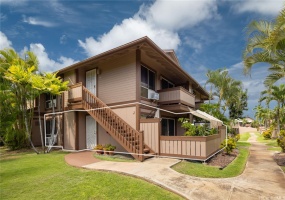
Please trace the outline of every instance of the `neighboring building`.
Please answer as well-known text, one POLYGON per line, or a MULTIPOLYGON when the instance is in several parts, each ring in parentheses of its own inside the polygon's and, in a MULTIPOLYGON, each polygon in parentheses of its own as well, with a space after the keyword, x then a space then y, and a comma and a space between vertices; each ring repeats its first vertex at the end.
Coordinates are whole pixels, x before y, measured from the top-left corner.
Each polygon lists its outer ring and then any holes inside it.
MULTIPOLYGON (((70 83, 70 90, 64 93, 60 98, 54 99, 50 96, 46 95, 41 104, 46 106, 40 112, 45 113, 51 112, 52 102, 56 104, 56 111, 71 111, 58 115, 57 131, 60 133, 57 139, 57 145, 69 150, 93 149, 96 144, 111 144, 117 147, 116 151, 133 153, 135 158, 142 161, 145 157, 137 154, 151 153, 158 155, 165 155, 188 158, 204 159, 218 150, 221 142, 225 137, 225 131, 222 127, 219 134, 206 137, 183 137, 184 131, 178 121, 179 117, 193 117, 189 112, 199 108, 199 105, 209 98, 209 95, 199 83, 183 70, 173 50, 163 50, 147 37, 144 37, 87 59, 60 70, 58 75, 70 83)), ((34 133, 38 131, 38 124, 35 120, 33 132, 33 141, 39 145, 41 140, 34 133)), ((48 115, 46 123, 47 138, 52 125, 49 120, 52 116, 48 115)))

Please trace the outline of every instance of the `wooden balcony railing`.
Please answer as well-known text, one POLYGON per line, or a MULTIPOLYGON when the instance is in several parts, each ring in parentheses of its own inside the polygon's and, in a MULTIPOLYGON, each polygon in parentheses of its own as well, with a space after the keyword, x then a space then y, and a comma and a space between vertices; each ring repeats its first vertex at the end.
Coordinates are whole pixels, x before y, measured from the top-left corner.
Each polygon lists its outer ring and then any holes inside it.
POLYGON ((143 132, 140 132, 134 129, 111 109, 102 101, 97 97, 91 93, 88 89, 83 86, 82 83, 78 83, 78 84, 71 86, 68 95, 69 106, 71 109, 73 104, 76 105, 79 103, 81 107, 87 111, 96 121, 99 124, 123 147, 129 152, 134 154, 131 155, 138 160, 143 161, 145 157, 142 154, 146 153, 146 149, 144 143, 144 137, 143 132))
POLYGON ((195 106, 195 96, 196 95, 192 94, 184 88, 182 87, 175 87, 173 88, 163 89, 158 91, 159 95, 159 100, 158 102, 160 105, 173 104, 177 103, 182 104, 193 107, 195 106))

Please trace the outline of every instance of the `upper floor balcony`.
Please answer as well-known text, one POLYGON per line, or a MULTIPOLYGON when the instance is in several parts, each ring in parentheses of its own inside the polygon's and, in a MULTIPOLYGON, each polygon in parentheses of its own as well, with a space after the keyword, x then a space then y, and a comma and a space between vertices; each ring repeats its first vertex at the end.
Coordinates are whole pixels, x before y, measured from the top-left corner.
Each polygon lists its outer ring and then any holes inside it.
POLYGON ((195 95, 191 93, 187 90, 185 88, 178 86, 180 87, 175 87, 166 89, 158 90, 159 96, 158 104, 160 105, 160 108, 168 110, 175 112, 185 112, 189 111, 188 107, 196 108, 195 107, 195 95))

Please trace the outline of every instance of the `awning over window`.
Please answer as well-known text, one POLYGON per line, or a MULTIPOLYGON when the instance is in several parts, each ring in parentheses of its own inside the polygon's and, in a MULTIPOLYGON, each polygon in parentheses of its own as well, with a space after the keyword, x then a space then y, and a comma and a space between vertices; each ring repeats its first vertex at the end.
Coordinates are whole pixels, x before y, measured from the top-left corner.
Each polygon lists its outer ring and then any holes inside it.
POLYGON ((214 127, 222 126, 223 124, 224 123, 220 120, 212 116, 207 113, 204 112, 200 110, 193 110, 189 108, 191 114, 192 114, 198 117, 206 120, 210 122, 210 126, 213 128, 214 127))

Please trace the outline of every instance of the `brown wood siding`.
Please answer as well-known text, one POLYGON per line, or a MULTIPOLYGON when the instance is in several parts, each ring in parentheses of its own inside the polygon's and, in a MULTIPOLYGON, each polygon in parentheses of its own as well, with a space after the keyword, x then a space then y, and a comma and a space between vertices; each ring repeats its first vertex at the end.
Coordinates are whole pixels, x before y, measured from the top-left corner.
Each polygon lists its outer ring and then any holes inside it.
POLYGON ((132 100, 136 100, 136 59, 134 51, 133 53, 129 54, 118 59, 107 62, 99 66, 100 71, 100 75, 98 75, 98 96, 101 100, 107 104, 132 100))
POLYGON ((64 113, 64 149, 75 149, 75 136, 76 132, 75 121, 75 112, 64 113))
POLYGON ((97 131, 98 129, 97 135, 98 141, 97 139, 97 144, 101 144, 103 145, 107 144, 111 144, 115 146, 116 146, 116 147, 115 151, 122 152, 128 152, 113 138, 112 137, 112 136, 105 131, 103 127, 98 124, 97 125, 97 131))
POLYGON ((201 159, 205 159, 209 156, 216 152, 220 149, 220 145, 222 141, 226 138, 226 130, 224 126, 220 126, 219 129, 219 134, 208 136, 160 136, 160 155, 166 155, 178 157, 185 157, 190 159, 194 159, 198 158, 201 159))
POLYGON ((137 117, 140 117, 136 115, 136 106, 132 106, 132 107, 119 108, 113 109, 112 110, 126 122, 132 127, 135 129, 136 129, 136 121, 137 117))
POLYGON ((141 129, 144 133, 144 143, 150 147, 155 153, 159 153, 159 135, 160 123, 160 119, 141 119, 140 122, 140 131, 141 129))
POLYGON ((79 125, 78 123, 79 129, 78 127, 79 134, 78 132, 79 146, 79 150, 82 149, 86 149, 86 113, 84 112, 79 112, 78 117, 79 118, 78 121, 79 125))
MULTIPOLYGON (((75 84, 76 84, 76 75, 74 70, 64 73, 64 81, 69 81, 68 87, 69 86, 75 84)), ((63 106, 64 108, 67 107, 68 103, 68 91, 66 91, 63 93, 64 97, 64 101, 63 106)))

